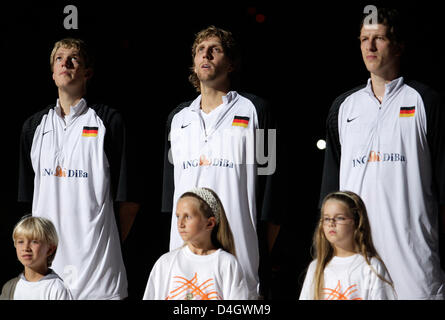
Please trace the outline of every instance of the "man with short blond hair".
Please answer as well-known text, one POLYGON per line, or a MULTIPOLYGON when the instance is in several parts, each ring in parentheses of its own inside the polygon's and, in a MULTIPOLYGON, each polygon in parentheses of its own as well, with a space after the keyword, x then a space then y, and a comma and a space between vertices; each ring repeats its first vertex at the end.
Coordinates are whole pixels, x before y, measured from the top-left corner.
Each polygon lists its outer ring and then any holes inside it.
POLYGON ((55 44, 50 57, 52 77, 58 89, 58 98, 56 103, 33 115, 24 122, 21 136, 19 174, 19 201, 32 203, 32 214, 50 219, 54 223, 60 238, 58 253, 53 263, 53 268, 64 280, 69 287, 75 299, 122 299, 127 297, 127 279, 121 252, 120 239, 114 215, 113 201, 119 202, 122 239, 124 239, 130 228, 138 208, 138 204, 128 202, 125 136, 125 129, 122 117, 117 111, 101 104, 89 104, 85 99, 87 84, 93 73, 93 64, 85 42, 79 39, 66 38, 55 44))

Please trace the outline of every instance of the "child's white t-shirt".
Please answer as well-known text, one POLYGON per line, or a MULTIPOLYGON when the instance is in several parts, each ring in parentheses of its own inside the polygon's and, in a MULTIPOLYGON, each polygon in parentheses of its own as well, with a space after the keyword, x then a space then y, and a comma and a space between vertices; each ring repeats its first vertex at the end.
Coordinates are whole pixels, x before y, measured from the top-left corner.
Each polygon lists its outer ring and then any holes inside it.
POLYGON ((19 280, 17 283, 14 294, 14 300, 73 300, 70 290, 64 285, 63 281, 52 269, 51 272, 38 281, 34 282, 27 281, 22 272, 19 276, 19 280))
POLYGON ((248 288, 241 268, 236 258, 231 254, 221 249, 219 249, 208 255, 200 255, 194 254, 187 245, 169 252, 161 256, 155 264, 151 272, 143 298, 145 300, 244 300, 248 299, 248 288))
MULTIPOLYGON (((361 254, 356 254, 348 257, 340 257, 334 256, 325 268, 324 273, 324 285, 322 290, 324 300, 389 300, 396 299, 396 294, 392 287, 377 276, 376 272, 385 279, 391 281, 390 276, 383 264, 375 258, 371 258, 370 262, 374 272, 361 254)), ((314 299, 314 276, 317 263, 317 259, 310 263, 303 285, 300 295, 300 300, 309 300, 314 299)))

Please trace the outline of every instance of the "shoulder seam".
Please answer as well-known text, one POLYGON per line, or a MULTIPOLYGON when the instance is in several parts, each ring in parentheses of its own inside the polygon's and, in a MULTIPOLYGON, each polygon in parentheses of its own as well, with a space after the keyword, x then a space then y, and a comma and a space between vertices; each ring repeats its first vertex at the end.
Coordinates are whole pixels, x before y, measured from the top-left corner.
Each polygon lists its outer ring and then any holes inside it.
POLYGON ((333 121, 333 117, 338 119, 338 115, 339 109, 342 104, 348 97, 366 87, 366 85, 360 85, 336 97, 332 104, 330 109, 328 113, 327 122, 332 121, 333 121))
POLYGON ((166 121, 167 125, 168 131, 170 131, 171 124, 174 117, 177 114, 184 109, 190 106, 193 101, 194 100, 190 100, 190 101, 183 102, 181 103, 170 112, 168 116, 166 121))

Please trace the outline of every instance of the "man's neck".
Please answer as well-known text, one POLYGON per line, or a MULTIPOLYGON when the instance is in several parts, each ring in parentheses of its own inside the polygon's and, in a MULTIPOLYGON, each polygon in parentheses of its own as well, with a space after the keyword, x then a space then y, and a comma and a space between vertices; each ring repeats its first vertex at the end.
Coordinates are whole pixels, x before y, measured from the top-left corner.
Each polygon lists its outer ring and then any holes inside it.
POLYGON ((81 99, 82 99, 83 95, 82 93, 76 94, 71 94, 65 91, 59 90, 59 103, 63 112, 64 115, 69 115, 71 107, 77 105, 81 99))
POLYGON ((383 75, 379 75, 371 73, 371 77, 372 89, 374 93, 374 94, 381 103, 385 93, 385 85, 389 83, 398 77, 398 72, 392 72, 391 74, 383 75))
POLYGON ((201 108, 205 113, 209 113, 224 102, 222 97, 226 95, 229 91, 228 87, 220 88, 207 87, 202 85, 201 86, 201 108))

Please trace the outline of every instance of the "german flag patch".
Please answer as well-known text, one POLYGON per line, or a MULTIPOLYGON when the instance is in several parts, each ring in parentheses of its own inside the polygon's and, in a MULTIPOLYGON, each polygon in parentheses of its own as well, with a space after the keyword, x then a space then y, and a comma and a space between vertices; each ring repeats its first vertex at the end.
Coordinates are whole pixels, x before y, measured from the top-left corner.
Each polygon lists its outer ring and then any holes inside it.
POLYGON ((415 114, 415 106, 408 106, 406 107, 401 107, 400 110, 399 117, 413 117, 415 114))
POLYGON ((232 126, 240 126, 246 128, 247 128, 249 121, 249 117, 237 116, 235 116, 232 123, 232 126))
POLYGON ((85 126, 83 127, 82 136, 85 137, 97 137, 98 131, 98 127, 91 127, 85 126))

